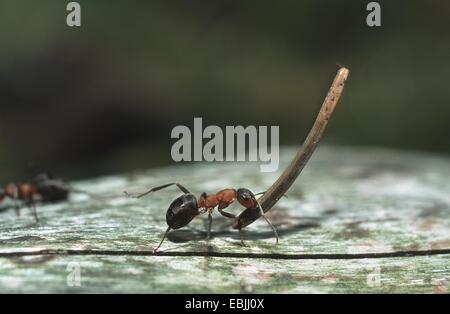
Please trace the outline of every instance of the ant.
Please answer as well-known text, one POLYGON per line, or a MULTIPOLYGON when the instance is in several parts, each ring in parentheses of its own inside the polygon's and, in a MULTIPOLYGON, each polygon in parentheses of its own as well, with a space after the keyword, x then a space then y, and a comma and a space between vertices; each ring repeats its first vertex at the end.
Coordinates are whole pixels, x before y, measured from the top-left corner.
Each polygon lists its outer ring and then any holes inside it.
MULTIPOLYGON (((219 213, 228 218, 235 219, 231 228, 239 230, 242 245, 246 246, 243 239, 242 229, 252 223, 259 218, 263 217, 272 229, 275 235, 277 245, 279 240, 278 234, 275 228, 268 218, 266 217, 262 208, 256 199, 256 195, 263 194, 266 192, 254 194, 249 190, 245 188, 234 189, 230 188, 221 190, 215 194, 209 195, 203 192, 198 199, 187 189, 179 183, 169 183, 151 189, 145 193, 135 196, 135 198, 140 198, 156 191, 175 185, 181 190, 184 194, 175 199, 170 205, 166 214, 166 221, 168 226, 159 245, 154 249, 154 253, 160 248, 170 230, 182 228, 187 225, 198 215, 208 212, 208 219, 209 223, 207 233, 207 239, 210 239, 213 209, 217 207, 219 213), (246 208, 238 216, 222 210, 232 204, 236 200, 246 208)), ((126 196, 132 196, 126 192, 126 196)))
POLYGON ((30 207, 37 223, 39 220, 36 209, 35 202, 55 202, 67 200, 69 195, 70 189, 62 180, 54 179, 47 173, 43 173, 36 176, 32 182, 24 183, 17 183, 13 182, 6 185, 4 189, 0 188, 0 203, 6 198, 11 198, 14 202, 14 207, 17 215, 20 215, 20 209, 17 201, 22 201, 30 207))

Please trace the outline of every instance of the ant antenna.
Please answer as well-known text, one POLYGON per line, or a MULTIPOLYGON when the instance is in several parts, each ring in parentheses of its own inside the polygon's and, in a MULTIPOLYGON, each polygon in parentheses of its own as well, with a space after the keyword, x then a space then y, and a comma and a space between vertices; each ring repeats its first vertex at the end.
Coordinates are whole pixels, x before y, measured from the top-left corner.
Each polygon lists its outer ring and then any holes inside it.
MULTIPOLYGON (((255 196, 263 195, 267 192, 266 191, 262 191, 264 192, 260 192, 253 195, 255 196)), ((283 195, 283 197, 288 198, 288 195, 283 195)))

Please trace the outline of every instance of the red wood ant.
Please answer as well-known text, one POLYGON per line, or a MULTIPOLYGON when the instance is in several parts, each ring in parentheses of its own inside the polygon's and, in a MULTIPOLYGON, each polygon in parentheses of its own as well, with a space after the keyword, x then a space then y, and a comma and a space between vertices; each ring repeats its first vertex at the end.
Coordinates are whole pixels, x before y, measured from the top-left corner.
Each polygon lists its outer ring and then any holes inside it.
MULTIPOLYGON (((276 238, 276 244, 279 240, 278 233, 273 225, 264 213, 254 194, 249 190, 245 188, 233 189, 224 189, 215 194, 209 195, 202 193, 198 199, 183 186, 178 183, 169 183, 164 185, 153 188, 146 192, 134 197, 140 198, 156 191, 175 185, 181 190, 184 194, 174 200, 170 205, 166 214, 166 220, 168 227, 160 243, 154 250, 154 253, 159 249, 166 237, 169 231, 181 228, 187 225, 198 215, 208 212, 208 219, 209 221, 207 233, 207 238, 210 239, 211 228, 212 224, 212 210, 217 207, 219 213, 228 218, 234 219, 232 228, 238 230, 241 238, 241 244, 245 246, 241 230, 262 216, 273 230, 276 238), (232 204, 236 200, 246 208, 238 216, 222 210, 232 204)), ((124 192, 129 196, 128 192, 124 192)))
POLYGON ((0 203, 6 198, 11 198, 14 202, 14 207, 17 215, 20 215, 20 208, 17 201, 22 201, 30 207, 36 221, 39 221, 36 209, 35 202, 55 202, 67 200, 70 189, 62 180, 54 179, 49 175, 44 173, 36 176, 32 182, 26 183, 8 183, 4 189, 0 188, 0 203))

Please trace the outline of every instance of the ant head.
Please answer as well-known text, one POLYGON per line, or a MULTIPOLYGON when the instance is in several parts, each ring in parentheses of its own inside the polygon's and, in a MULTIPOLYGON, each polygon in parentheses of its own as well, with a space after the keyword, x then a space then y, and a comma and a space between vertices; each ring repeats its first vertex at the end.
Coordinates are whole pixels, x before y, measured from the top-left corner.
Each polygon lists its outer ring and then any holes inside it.
POLYGON ((194 218, 198 215, 198 205, 197 200, 194 195, 190 194, 184 194, 173 201, 170 205, 167 211, 166 216, 167 225, 173 229, 178 229, 185 226, 194 218))
POLYGON ((256 204, 256 199, 254 195, 250 190, 243 188, 239 188, 237 191, 237 198, 238 202, 246 208, 254 207, 256 204))

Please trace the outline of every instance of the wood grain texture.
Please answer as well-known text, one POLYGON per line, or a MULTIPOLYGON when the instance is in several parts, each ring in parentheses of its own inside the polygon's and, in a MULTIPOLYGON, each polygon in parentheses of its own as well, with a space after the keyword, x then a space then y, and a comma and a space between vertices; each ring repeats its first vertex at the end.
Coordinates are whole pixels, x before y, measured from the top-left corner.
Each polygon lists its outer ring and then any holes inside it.
POLYGON ((2 270, 0 281, 1 292, 36 292, 79 293, 94 292, 98 293, 115 292, 140 293, 144 292, 161 293, 377 293, 385 292, 400 293, 448 293, 450 277, 449 255, 425 257, 348 260, 283 260, 240 258, 236 259, 209 257, 101 256, 42 256, 7 258, 0 259, 0 266, 2 270), (67 267, 76 263, 80 266, 80 286, 68 286, 67 281, 70 272, 67 267))
MULTIPOLYGON (((271 231, 262 218, 245 230, 248 247, 240 247, 238 233, 230 228, 231 222, 214 212, 212 239, 206 242, 207 215, 195 219, 189 227, 171 232, 161 248, 161 254, 171 256, 152 256, 151 252, 166 229, 165 212, 171 201, 181 194, 176 188, 164 190, 139 200, 124 197, 123 191, 141 192, 152 186, 174 181, 180 182, 197 195, 204 191, 215 192, 226 187, 246 187, 255 192, 265 191, 280 173, 259 173, 258 165, 242 163, 232 164, 192 164, 151 170, 72 183, 76 188, 91 191, 96 198, 74 193, 70 202, 37 207, 42 221, 36 224, 26 209, 18 219, 12 210, 0 212, 0 292, 95 292, 337 292, 448 292, 450 280, 450 160, 436 156, 375 149, 320 147, 287 195, 267 213, 279 231, 281 242, 277 247, 271 231), (82 287, 70 287, 66 285, 67 263, 81 263, 82 287)), ((281 171, 295 153, 295 149, 283 149, 281 171)), ((242 209, 235 205, 229 210, 237 213, 242 209)))

